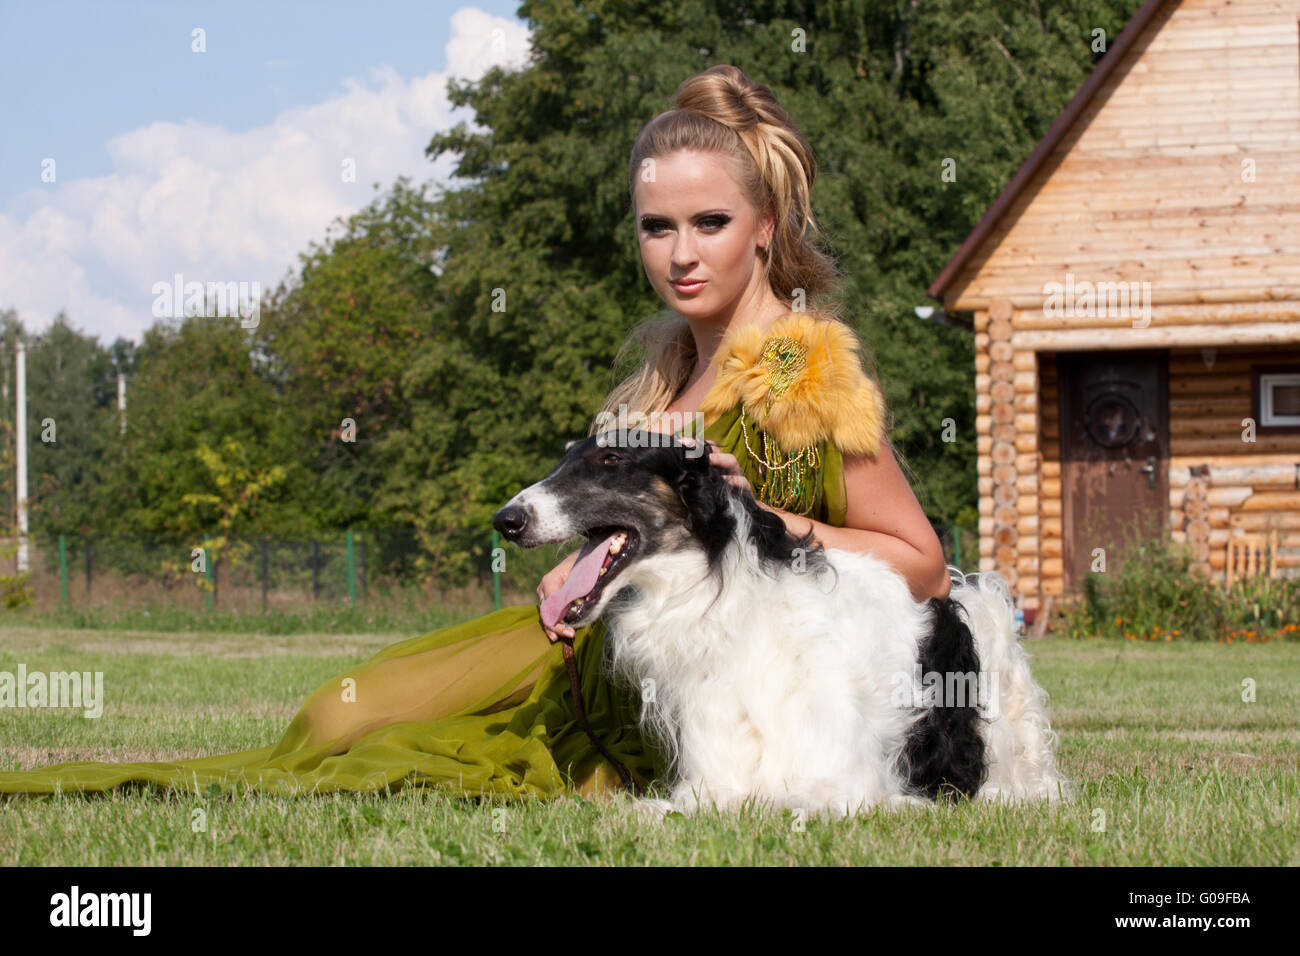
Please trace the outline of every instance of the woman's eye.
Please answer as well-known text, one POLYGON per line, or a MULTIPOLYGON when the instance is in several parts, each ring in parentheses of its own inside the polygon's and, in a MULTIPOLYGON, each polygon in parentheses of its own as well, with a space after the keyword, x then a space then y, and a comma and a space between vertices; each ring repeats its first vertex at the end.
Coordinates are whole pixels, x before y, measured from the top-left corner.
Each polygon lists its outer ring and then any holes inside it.
MULTIPOLYGON (((712 215, 699 220, 699 226, 709 232, 716 232, 728 225, 730 221, 730 217, 723 215, 712 215)), ((648 220, 642 220, 641 229, 647 233, 654 235, 660 234, 669 228, 669 224, 662 220, 648 220)))

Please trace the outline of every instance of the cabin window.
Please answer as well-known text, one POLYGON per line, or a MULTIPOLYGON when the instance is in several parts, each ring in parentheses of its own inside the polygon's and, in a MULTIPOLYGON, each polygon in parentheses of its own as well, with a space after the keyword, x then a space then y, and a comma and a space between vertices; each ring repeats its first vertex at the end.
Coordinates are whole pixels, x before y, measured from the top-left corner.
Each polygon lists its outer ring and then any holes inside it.
POLYGON ((1252 368, 1254 383, 1252 398, 1258 429, 1300 430, 1300 366, 1285 368, 1252 368))

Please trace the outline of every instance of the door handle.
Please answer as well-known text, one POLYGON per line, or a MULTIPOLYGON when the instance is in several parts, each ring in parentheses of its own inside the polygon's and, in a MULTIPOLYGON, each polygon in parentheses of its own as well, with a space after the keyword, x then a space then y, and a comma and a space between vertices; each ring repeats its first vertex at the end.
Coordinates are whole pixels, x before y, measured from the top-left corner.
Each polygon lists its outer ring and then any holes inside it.
POLYGON ((1148 456, 1146 465, 1139 470, 1147 475, 1149 489, 1156 489, 1156 460, 1155 456, 1148 456))

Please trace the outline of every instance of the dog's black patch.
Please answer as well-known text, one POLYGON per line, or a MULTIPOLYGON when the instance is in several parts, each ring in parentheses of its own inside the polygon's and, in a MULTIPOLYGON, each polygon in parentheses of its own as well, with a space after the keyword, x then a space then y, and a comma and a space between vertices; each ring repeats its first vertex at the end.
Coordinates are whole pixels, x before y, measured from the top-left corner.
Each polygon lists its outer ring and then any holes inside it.
MULTIPOLYGON (((980 719, 978 702, 967 695, 964 706, 954 706, 955 701, 943 699, 941 694, 936 706, 928 706, 909 734, 902 757, 902 768, 911 792, 933 799, 960 794, 972 799, 986 778, 985 747, 977 725, 980 719)), ((950 675, 979 675, 980 667, 972 633, 960 616, 960 607, 950 598, 932 599, 927 603, 933 614, 932 630, 921 649, 919 662, 922 675, 939 674, 947 687, 950 675)))

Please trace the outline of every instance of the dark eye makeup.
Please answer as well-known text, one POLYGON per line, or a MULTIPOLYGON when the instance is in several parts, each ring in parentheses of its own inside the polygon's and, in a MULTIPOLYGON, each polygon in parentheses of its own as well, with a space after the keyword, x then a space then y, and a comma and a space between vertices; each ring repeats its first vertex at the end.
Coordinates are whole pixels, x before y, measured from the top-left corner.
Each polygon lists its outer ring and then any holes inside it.
MULTIPOLYGON (((731 217, 725 214, 716 213, 703 216, 697 222, 708 231, 717 231, 723 228, 731 222, 731 217)), ((669 228, 670 224, 662 218, 646 217, 641 220, 641 228, 645 231, 651 233, 661 232, 669 228)))

